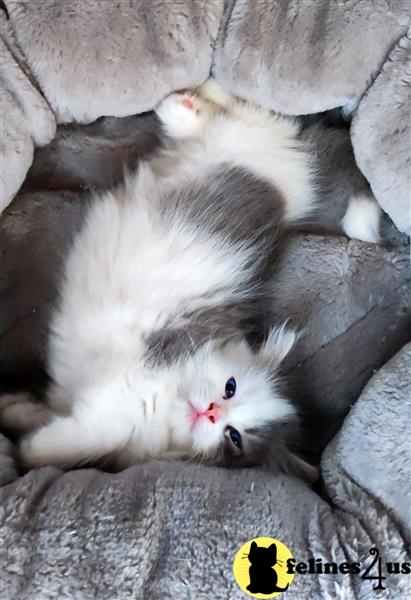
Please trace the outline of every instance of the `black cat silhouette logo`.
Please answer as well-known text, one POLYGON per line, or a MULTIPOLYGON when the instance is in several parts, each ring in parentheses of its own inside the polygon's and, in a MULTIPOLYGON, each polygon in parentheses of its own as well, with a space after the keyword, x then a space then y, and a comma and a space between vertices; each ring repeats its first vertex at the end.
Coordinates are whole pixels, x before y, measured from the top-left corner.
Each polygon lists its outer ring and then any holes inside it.
POLYGON ((237 583, 244 593, 255 598, 273 598, 286 592, 295 575, 287 572, 287 560, 294 557, 289 549, 281 542, 273 538, 260 537, 246 542, 237 553, 233 565, 233 572, 237 583))

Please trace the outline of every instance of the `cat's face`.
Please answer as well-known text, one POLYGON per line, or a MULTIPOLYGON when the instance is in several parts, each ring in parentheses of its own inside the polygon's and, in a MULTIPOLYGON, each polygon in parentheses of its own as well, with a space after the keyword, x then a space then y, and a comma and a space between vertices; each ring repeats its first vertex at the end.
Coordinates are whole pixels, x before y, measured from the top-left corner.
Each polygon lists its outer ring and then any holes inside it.
POLYGON ((253 541, 251 545, 250 550, 248 557, 251 564, 257 564, 263 567, 271 567, 275 565, 277 561, 277 549, 275 544, 272 544, 268 547, 260 547, 253 541))
POLYGON ((183 379, 179 394, 186 403, 184 427, 187 428, 193 454, 211 458, 221 456, 246 463, 256 446, 263 446, 267 440, 267 431, 273 423, 295 417, 295 407, 281 395, 276 377, 280 362, 292 347, 296 336, 293 332, 280 328, 272 331, 267 340, 257 352, 253 352, 245 340, 223 341, 210 342, 201 347, 185 367, 183 379))

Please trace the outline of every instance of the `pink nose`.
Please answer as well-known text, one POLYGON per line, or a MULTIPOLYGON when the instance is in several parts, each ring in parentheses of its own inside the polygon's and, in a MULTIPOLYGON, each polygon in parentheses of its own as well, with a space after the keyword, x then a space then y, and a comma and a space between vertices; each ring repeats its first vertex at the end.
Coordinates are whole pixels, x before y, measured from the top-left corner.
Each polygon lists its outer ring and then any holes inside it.
POLYGON ((211 403, 206 411, 205 410, 202 414, 207 417, 209 421, 213 423, 217 422, 220 418, 221 414, 221 408, 218 404, 212 403, 211 403))

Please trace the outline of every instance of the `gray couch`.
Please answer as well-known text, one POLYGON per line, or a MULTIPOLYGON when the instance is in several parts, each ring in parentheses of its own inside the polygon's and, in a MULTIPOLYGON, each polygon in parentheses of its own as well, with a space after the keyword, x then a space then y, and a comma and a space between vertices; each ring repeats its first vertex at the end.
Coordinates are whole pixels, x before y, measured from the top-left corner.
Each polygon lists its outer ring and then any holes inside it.
MULTIPOLYGON (((305 327, 305 334, 284 367, 297 392, 317 415, 324 430, 332 431, 355 402, 342 427, 322 455, 323 488, 316 493, 288 476, 256 470, 228 471, 190 464, 154 462, 113 475, 90 469, 66 473, 48 467, 23 475, 16 470, 11 441, 1 437, 1 557, 0 592, 1 598, 203 599, 244 598, 231 573, 232 559, 243 542, 263 534, 285 542, 298 560, 359 561, 364 570, 371 560, 369 549, 376 545, 385 561, 406 562, 411 540, 410 371, 411 290, 408 246, 401 243, 394 247, 375 246, 334 236, 298 234, 292 241, 274 282, 273 303, 277 317, 305 327)), ((60 264, 74 231, 81 223, 89 191, 110 186, 121 178, 123 168, 151 152, 158 143, 158 123, 149 111, 169 91, 201 83, 211 72, 226 89, 244 98, 288 114, 312 113, 339 107, 352 119, 351 130, 356 159, 379 201, 401 231, 410 233, 410 156, 409 1, 342 2, 291 0, 188 0, 111 2, 47 0, 31 2, 6 1, 0 10, 2 45, 2 107, 0 257, 0 389, 38 382, 44 363, 46 327, 55 297, 60 264)), ((374 598, 373 582, 354 575, 296 575, 287 598, 374 598)), ((411 576, 391 575, 379 597, 406 598, 411 591, 411 576)))

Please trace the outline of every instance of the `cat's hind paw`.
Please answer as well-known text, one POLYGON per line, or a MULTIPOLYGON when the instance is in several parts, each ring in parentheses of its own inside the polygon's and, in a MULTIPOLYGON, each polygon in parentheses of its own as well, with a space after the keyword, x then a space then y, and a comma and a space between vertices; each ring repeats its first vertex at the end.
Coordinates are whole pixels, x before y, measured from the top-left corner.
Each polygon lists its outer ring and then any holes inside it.
POLYGON ((165 98, 155 109, 156 113, 163 125, 167 134, 172 137, 179 138, 194 137, 202 128, 204 121, 206 108, 202 99, 194 91, 183 91, 174 93, 165 98))
POLYGON ((380 225, 381 210, 373 196, 366 194, 358 194, 350 199, 347 210, 342 221, 342 228, 348 237, 371 243, 378 243, 380 239, 379 229, 380 225))

